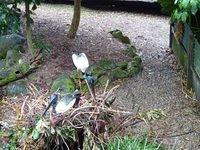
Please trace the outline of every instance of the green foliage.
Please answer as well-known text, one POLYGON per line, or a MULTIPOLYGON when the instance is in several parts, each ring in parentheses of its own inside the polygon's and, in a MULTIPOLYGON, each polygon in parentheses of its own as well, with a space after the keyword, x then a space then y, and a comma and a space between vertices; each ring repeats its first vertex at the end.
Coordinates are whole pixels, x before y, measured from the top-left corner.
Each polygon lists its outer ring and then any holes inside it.
POLYGON ((11 9, 5 4, 0 3, 0 35, 4 35, 12 33, 17 33, 19 31, 20 23, 20 15, 16 13, 13 9, 11 9))
POLYGON ((176 0, 158 0, 158 2, 161 6, 162 7, 162 11, 167 14, 171 15, 172 11, 173 13, 174 7, 174 1, 176 0))
POLYGON ((59 76, 54 82, 51 88, 51 92, 54 92, 59 90, 61 92, 66 93, 70 93, 74 91, 75 90, 75 86, 76 86, 74 82, 68 75, 64 74, 63 74, 59 76))
POLYGON ((52 45, 44 40, 44 38, 40 37, 39 38, 38 36, 34 38, 33 41, 33 45, 34 49, 41 49, 42 51, 41 50, 43 58, 43 59, 47 59, 51 53, 52 47, 52 45))
POLYGON ((172 19, 173 21, 180 20, 184 22, 186 22, 190 20, 188 19, 192 16, 190 15, 196 15, 197 11, 200 10, 200 0, 176 0, 175 3, 176 8, 173 13, 172 15, 172 19))
POLYGON ((125 137, 117 137, 113 139, 109 142, 107 146, 108 146, 108 150, 162 150, 162 148, 156 143, 151 143, 147 141, 149 140, 145 139, 140 139, 128 137, 127 136, 125 137))
POLYGON ((193 15, 196 15, 197 11, 200 10, 200 0, 158 0, 158 1, 163 8, 164 12, 171 14, 171 20, 174 21, 181 21, 186 22, 190 21, 190 17, 193 15))
POLYGON ((0 134, 0 138, 1 137, 8 139, 8 141, 5 145, 1 145, 4 147, 0 147, 6 150, 16 150, 19 145, 19 141, 22 141, 26 139, 31 132, 32 130, 32 128, 21 128, 19 129, 12 129, 5 131, 0 134))

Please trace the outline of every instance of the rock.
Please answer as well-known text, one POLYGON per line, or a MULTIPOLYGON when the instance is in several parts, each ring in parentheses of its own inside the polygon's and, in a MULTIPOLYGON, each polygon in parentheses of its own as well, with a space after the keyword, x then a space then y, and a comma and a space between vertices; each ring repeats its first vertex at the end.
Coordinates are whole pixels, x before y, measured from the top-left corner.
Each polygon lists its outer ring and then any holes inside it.
POLYGON ((59 90, 59 92, 66 93, 64 94, 69 93, 70 93, 74 91, 76 87, 76 85, 73 81, 68 75, 64 74, 63 74, 59 76, 54 82, 51 88, 51 92, 55 92, 59 90))
POLYGON ((12 35, 8 35, 2 36, 0 38, 0 59, 2 59, 6 58, 7 51, 9 50, 18 49, 19 51, 20 46, 25 42, 25 38, 22 37, 22 36, 15 34, 10 34, 12 35))
POLYGON ((5 60, 0 60, 0 70, 4 68, 6 63, 5 64, 5 60))
POLYGON ((7 68, 11 67, 15 65, 18 65, 18 62, 20 58, 20 54, 18 50, 9 50, 7 51, 6 60, 6 66, 7 68))
POLYGON ((4 68, 6 69, 1 69, 0 72, 0 80, 4 79, 8 77, 9 77, 9 76, 12 72, 12 70, 10 69, 8 69, 4 68))
POLYGON ((26 85, 26 81, 22 80, 18 80, 18 81, 13 82, 9 84, 5 87, 5 91, 7 95, 15 95, 26 94, 28 91, 26 85))

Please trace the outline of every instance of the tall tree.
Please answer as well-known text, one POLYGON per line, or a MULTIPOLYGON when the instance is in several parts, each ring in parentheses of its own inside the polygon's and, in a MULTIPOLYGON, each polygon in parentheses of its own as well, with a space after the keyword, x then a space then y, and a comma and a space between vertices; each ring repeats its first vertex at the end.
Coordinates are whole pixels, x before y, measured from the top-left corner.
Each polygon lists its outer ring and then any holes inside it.
POLYGON ((74 12, 71 25, 68 33, 68 37, 72 39, 75 38, 78 28, 80 22, 81 10, 81 0, 74 0, 74 12))

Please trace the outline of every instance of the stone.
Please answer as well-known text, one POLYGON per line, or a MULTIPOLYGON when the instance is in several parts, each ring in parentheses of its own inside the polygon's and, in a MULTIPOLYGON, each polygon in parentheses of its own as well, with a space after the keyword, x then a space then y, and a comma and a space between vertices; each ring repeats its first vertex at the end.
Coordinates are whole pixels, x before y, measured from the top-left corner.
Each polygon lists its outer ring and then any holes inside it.
POLYGON ((17 95, 26 94, 28 92, 26 84, 26 81, 24 80, 20 80, 13 82, 9 84, 5 87, 5 91, 7 95, 17 95))
POLYGON ((0 60, 0 70, 4 68, 6 63, 5 64, 5 60, 0 60))
POLYGON ((8 77, 9 77, 9 76, 12 72, 12 70, 10 69, 1 69, 0 72, 0 80, 4 79, 8 77))
POLYGON ((51 88, 51 92, 55 92, 58 91, 65 94, 67 93, 71 93, 75 90, 76 86, 76 85, 72 79, 66 74, 63 74, 59 76, 54 82, 51 88))
POLYGON ((21 45, 25 42, 25 38, 19 35, 15 34, 10 34, 12 35, 5 35, 0 37, 0 59, 2 59, 6 58, 7 51, 9 50, 18 49, 19 51, 20 46, 23 46, 21 45))
POLYGON ((6 66, 7 68, 11 67, 15 65, 18 65, 18 62, 21 56, 20 55, 19 51, 17 50, 9 50, 7 51, 6 60, 6 66))

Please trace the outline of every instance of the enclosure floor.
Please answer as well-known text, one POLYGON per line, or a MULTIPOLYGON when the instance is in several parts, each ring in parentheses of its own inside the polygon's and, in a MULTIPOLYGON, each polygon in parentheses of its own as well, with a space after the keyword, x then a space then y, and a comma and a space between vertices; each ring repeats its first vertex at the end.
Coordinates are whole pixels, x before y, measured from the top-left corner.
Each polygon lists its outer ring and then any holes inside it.
POLYGON ((127 109, 135 109, 139 107, 141 111, 151 110, 156 108, 161 109, 168 115, 162 119, 153 121, 148 125, 141 123, 131 127, 126 130, 135 135, 141 135, 150 133, 170 149, 196 150, 200 149, 200 117, 195 112, 196 108, 191 104, 191 100, 187 98, 182 91, 181 74, 177 69, 175 64, 174 56, 168 53, 169 37, 169 19, 168 17, 134 13, 124 12, 92 10, 83 7, 81 21, 77 36, 75 40, 70 40, 66 37, 73 11, 73 7, 65 5, 46 5, 46 4, 39 7, 35 12, 34 18, 35 22, 34 29, 34 34, 42 34, 44 38, 51 42, 53 46, 53 54, 47 63, 39 70, 38 75, 47 78, 51 78, 57 76, 61 73, 71 71, 73 68, 71 57, 71 55, 74 51, 79 52, 85 52, 88 56, 91 64, 97 62, 99 59, 107 57, 107 58, 122 59, 120 53, 124 49, 124 45, 120 44, 117 40, 113 39, 108 32, 115 29, 119 29, 123 31, 123 33, 129 37, 137 49, 142 58, 143 64, 143 71, 135 77, 125 80, 123 84, 117 92, 117 100, 114 104, 127 109), (127 93, 132 93, 133 96, 127 97, 127 93))

